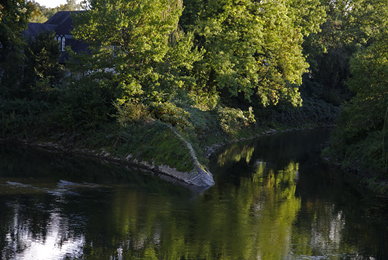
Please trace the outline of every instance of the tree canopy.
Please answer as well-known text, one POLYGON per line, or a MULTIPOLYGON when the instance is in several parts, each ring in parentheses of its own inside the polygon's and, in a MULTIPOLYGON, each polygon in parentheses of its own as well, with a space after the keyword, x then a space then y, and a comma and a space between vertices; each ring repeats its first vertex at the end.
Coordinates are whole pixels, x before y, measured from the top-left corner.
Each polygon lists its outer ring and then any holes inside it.
POLYGON ((24 42, 22 35, 22 31, 26 29, 29 17, 36 10, 36 6, 32 3, 24 0, 8 0, 6 1, 2 1, 0 5, 0 76, 1 74, 0 83, 1 81, 0 87, 2 94, 7 95, 6 93, 13 95, 12 92, 19 87, 17 83, 21 77, 22 73, 21 66, 24 56, 23 52, 24 42))
POLYGON ((85 41, 92 46, 92 56, 82 69, 93 72, 94 76, 100 78, 100 84, 116 85, 122 91, 117 98, 131 99, 137 97, 160 101, 166 100, 179 88, 201 94, 225 97, 243 95, 248 104, 253 96, 263 105, 276 104, 282 100, 298 106, 302 102, 297 88, 302 82, 302 76, 309 66, 302 51, 303 38, 311 33, 319 31, 319 26, 324 20, 325 14, 324 9, 317 0, 307 1, 295 1, 285 0, 278 2, 266 1, 258 2, 249 0, 237 1, 226 0, 207 3, 206 1, 140 1, 126 1, 94 0, 88 2, 88 11, 74 18, 77 25, 73 33, 76 38, 85 41))
POLYGON ((83 70, 88 71, 90 77, 99 79, 100 86, 108 86, 116 89, 116 97, 122 101, 128 100, 130 101, 139 100, 159 101, 166 100, 185 84, 192 84, 193 78, 188 72, 191 68, 193 62, 199 60, 201 55, 193 46, 191 34, 186 34, 179 29, 178 23, 183 7, 180 1, 157 0, 137 1, 124 1, 103 0, 99 1, 90 1, 89 10, 74 18, 76 26, 73 32, 75 38, 87 42, 91 47, 91 55, 86 56, 86 63, 82 63, 83 70))
POLYGON ((195 1, 187 0, 185 4, 185 9, 182 19, 182 26, 187 30, 195 32, 197 44, 206 50, 204 58, 195 65, 195 70, 198 81, 197 88, 204 91, 215 93, 223 91, 232 96, 236 96, 242 93, 246 100, 250 101, 253 95, 257 95, 263 105, 276 104, 280 100, 286 100, 294 105, 300 104, 300 97, 297 86, 301 84, 302 74, 307 71, 308 65, 302 52, 302 44, 305 36, 310 33, 319 31, 319 25, 324 21, 325 11, 318 1, 254 1, 248 0, 236 1, 232 0, 214 1, 195 1))
POLYGON ((58 62, 61 56, 61 52, 58 47, 58 43, 55 39, 55 36, 53 32, 41 32, 40 34, 27 40, 27 44, 24 50, 25 55, 23 85, 29 92, 33 89, 40 91, 45 90, 43 85, 39 86, 37 85, 46 81, 48 87, 50 88, 58 85, 63 76, 64 72, 63 66, 58 62))
POLYGON ((347 39, 354 44, 358 44, 358 48, 354 53, 350 60, 350 77, 346 80, 346 84, 349 89, 354 95, 350 101, 344 105, 338 120, 338 125, 335 130, 332 139, 332 148, 337 157, 347 166, 373 172, 380 174, 387 172, 387 160, 388 156, 387 151, 387 130, 388 86, 387 82, 388 74, 388 44, 387 37, 388 29, 387 25, 388 11, 388 7, 385 2, 377 0, 365 0, 363 1, 356 1, 357 5, 351 10, 353 18, 349 28, 350 35, 347 39), (359 25, 357 30, 354 25, 357 21, 359 25))

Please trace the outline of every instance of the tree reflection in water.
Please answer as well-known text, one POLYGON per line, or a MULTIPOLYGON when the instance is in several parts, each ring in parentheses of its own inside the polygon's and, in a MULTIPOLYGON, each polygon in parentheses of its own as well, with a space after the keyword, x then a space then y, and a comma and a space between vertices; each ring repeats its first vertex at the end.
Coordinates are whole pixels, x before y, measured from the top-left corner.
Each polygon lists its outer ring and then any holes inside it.
POLYGON ((74 228, 75 223, 70 223, 71 221, 68 216, 62 216, 61 209, 56 207, 48 209, 35 199, 30 197, 30 193, 23 196, 19 196, 8 202, 7 211, 3 212, 1 219, 9 220, 2 226, 1 231, 4 237, 0 240, 2 247, 2 259, 63 259, 68 255, 75 259, 83 255, 82 249, 85 243, 85 236, 81 233, 78 234, 74 228))
POLYGON ((268 137, 229 146, 213 158, 212 170, 217 185, 198 195, 185 188, 164 181, 152 174, 143 174, 120 167, 70 159, 67 163, 63 158, 59 163, 53 163, 55 159, 45 154, 38 160, 37 155, 21 156, 7 152, 0 160, 0 248, 2 259, 49 259, 190 259, 370 259, 384 259, 388 257, 387 230, 385 223, 373 220, 366 215, 360 193, 342 179, 340 174, 321 162, 318 153, 318 145, 325 137, 318 131, 309 131, 268 137), (24 159, 21 163, 12 163, 15 157, 24 159))

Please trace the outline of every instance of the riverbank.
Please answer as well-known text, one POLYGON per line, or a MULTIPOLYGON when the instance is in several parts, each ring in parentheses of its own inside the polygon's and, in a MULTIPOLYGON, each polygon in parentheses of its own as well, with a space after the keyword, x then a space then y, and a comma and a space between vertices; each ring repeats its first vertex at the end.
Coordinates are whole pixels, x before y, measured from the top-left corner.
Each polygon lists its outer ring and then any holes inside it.
POLYGON ((102 132, 92 133, 77 140, 75 140, 69 136, 63 135, 59 138, 55 136, 37 137, 39 136, 31 136, 27 139, 1 139, 0 142, 4 144, 13 145, 30 146, 62 153, 79 155, 126 165, 139 167, 157 173, 169 176, 188 184, 201 187, 205 187, 214 185, 214 181, 211 174, 203 164, 198 159, 192 146, 169 125, 155 121, 142 126, 128 127, 119 131, 107 133, 102 132), (132 146, 137 146, 137 149, 133 149, 132 146))
MULTIPOLYGON (((188 103, 171 103, 151 104, 147 107, 143 104, 121 107, 110 115, 102 113, 94 107, 87 113, 75 105, 70 108, 65 103, 60 106, 51 101, 39 100, 17 100, 5 100, 0 108, 0 126, 0 138, 5 142, 17 142, 24 145, 36 146, 61 152, 81 154, 125 164, 140 166, 149 170, 171 176, 183 182, 198 186, 210 186, 214 184, 212 176, 207 168, 209 156, 221 146, 241 140, 251 139, 264 134, 269 134, 290 129, 299 129, 326 125, 332 121, 337 111, 333 106, 310 102, 305 107, 281 109, 276 107, 268 108, 257 108, 255 112, 251 106, 245 110, 218 105, 212 108, 188 103)), ((60 95, 55 92, 51 95, 60 95)))
POLYGON ((362 168, 357 160, 353 159, 353 161, 349 160, 339 160, 339 155, 332 151, 330 144, 322 150, 322 157, 326 160, 331 164, 337 165, 339 167, 350 177, 356 179, 358 183, 371 192, 373 192, 377 196, 388 199, 388 178, 381 172, 375 170, 371 170, 371 167, 367 168, 366 169, 365 164, 362 168))
POLYGON ((174 178, 184 183, 200 187, 209 187, 215 184, 211 172, 207 169, 207 165, 209 156, 223 146, 231 143, 255 138, 260 136, 273 134, 278 132, 302 129, 284 125, 280 126, 276 129, 267 127, 260 127, 256 124, 250 125, 235 130, 233 136, 221 130, 204 133, 206 137, 194 140, 180 129, 156 120, 129 125, 120 129, 112 130, 113 124, 104 131, 91 133, 82 137, 76 138, 62 134, 43 137, 31 136, 27 139, 0 139, 3 144, 35 147, 56 152, 91 157, 99 160, 137 167, 174 178))

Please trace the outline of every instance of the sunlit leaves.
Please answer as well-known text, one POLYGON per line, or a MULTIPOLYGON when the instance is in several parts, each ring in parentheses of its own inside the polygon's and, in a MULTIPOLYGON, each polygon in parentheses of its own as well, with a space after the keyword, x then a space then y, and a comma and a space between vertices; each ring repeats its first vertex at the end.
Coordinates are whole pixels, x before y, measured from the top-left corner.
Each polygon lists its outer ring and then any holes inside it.
POLYGON ((303 36, 319 30, 319 24, 323 21, 324 9, 315 1, 311 1, 301 4, 296 1, 254 1, 246 0, 238 1, 225 0, 207 3, 200 1, 187 1, 183 21, 184 27, 196 33, 198 44, 206 50, 203 60, 196 64, 197 68, 198 87, 203 90, 227 93, 231 96, 243 94, 246 100, 250 101, 252 96, 258 96, 263 105, 275 104, 280 100, 285 100, 295 105, 300 104, 300 97, 296 87, 301 84, 301 77, 308 66, 302 53, 303 36))
POLYGON ((77 26, 73 32, 76 38, 86 41, 93 49, 91 58, 95 67, 106 72, 98 80, 117 87, 117 97, 122 100, 131 100, 135 99, 160 101, 168 99, 179 88, 183 87, 184 83, 192 81, 192 77, 186 72, 192 68, 192 63, 200 58, 201 54, 195 50, 190 36, 179 29, 178 23, 183 7, 180 1, 155 0, 135 1, 123 1, 102 0, 90 2, 90 10, 75 18, 77 26), (110 73, 106 76, 107 68, 110 73))

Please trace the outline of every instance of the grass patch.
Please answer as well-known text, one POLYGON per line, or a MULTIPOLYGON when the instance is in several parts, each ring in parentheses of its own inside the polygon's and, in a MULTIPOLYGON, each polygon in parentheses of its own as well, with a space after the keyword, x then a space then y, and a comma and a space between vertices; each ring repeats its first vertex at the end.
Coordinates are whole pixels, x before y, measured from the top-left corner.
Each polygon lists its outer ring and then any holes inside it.
POLYGON ((189 172, 194 169, 191 157, 187 147, 169 127, 164 123, 153 120, 146 122, 129 124, 122 129, 118 135, 116 144, 112 148, 112 153, 121 157, 126 157, 130 154, 138 160, 147 162, 152 165, 168 165, 171 167, 183 172, 189 172))

